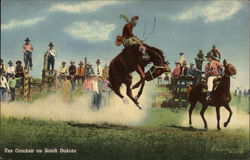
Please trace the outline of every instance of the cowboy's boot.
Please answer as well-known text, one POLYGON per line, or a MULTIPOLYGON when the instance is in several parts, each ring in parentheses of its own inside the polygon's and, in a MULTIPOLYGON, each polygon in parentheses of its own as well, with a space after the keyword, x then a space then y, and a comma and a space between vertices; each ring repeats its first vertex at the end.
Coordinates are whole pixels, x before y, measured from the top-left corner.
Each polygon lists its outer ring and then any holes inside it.
POLYGON ((212 100, 212 92, 207 92, 207 95, 206 100, 209 102, 213 101, 212 100))
POLYGON ((141 60, 148 60, 149 58, 148 54, 146 52, 146 47, 144 46, 140 46, 139 48, 139 52, 143 53, 142 54, 141 58, 143 59, 141 60))

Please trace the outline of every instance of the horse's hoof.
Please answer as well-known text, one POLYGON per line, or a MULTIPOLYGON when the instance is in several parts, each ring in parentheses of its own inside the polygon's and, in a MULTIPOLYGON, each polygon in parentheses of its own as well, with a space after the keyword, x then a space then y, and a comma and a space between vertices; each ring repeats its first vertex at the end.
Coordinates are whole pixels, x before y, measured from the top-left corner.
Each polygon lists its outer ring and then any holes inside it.
POLYGON ((139 109, 140 110, 144 110, 144 107, 138 104, 137 106, 139 109))
POLYGON ((207 130, 208 130, 208 126, 204 126, 204 129, 207 130))
POLYGON ((135 96, 135 99, 138 100, 140 98, 137 96, 135 96))
POLYGON ((217 127, 217 130, 220 131, 222 129, 219 127, 217 127))
POLYGON ((123 98, 123 103, 125 104, 129 104, 129 101, 125 98, 123 98))
POLYGON ((224 127, 227 127, 228 123, 226 121, 224 124, 224 127))

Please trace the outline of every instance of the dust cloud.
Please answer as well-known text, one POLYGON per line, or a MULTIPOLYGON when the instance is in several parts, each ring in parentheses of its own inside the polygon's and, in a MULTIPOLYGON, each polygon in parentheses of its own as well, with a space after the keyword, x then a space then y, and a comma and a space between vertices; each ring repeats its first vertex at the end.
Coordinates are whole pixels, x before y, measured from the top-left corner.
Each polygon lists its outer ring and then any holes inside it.
MULTIPOLYGON (((7 117, 9 116, 18 118, 29 117, 33 119, 44 120, 49 120, 72 121, 82 123, 108 123, 126 125, 137 125, 141 123, 146 115, 147 108, 151 106, 151 99, 146 97, 152 92, 149 92, 150 87, 146 87, 143 94, 139 100, 140 104, 146 109, 142 110, 139 110, 134 103, 127 98, 130 103, 125 105, 122 100, 117 96, 113 94, 110 98, 110 104, 101 108, 100 110, 96 111, 92 109, 91 103, 91 99, 90 95, 85 95, 75 98, 74 98, 72 102, 68 103, 63 102, 61 96, 56 95, 52 95, 46 98, 38 100, 32 103, 19 102, 7 103, 1 103, 1 114, 7 117)), ((125 87, 122 87, 123 94, 125 95, 125 87)), ((135 90, 134 95, 138 92, 135 90)))

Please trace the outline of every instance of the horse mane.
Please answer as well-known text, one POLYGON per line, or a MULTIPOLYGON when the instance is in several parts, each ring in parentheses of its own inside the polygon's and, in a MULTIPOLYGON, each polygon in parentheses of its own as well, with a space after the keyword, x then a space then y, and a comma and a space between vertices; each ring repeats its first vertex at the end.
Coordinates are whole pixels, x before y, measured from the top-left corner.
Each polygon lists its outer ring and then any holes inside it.
POLYGON ((163 59, 164 63, 166 62, 165 59, 165 57, 163 51, 155 47, 150 46, 144 43, 145 46, 151 50, 152 50, 159 54, 162 59, 163 59))

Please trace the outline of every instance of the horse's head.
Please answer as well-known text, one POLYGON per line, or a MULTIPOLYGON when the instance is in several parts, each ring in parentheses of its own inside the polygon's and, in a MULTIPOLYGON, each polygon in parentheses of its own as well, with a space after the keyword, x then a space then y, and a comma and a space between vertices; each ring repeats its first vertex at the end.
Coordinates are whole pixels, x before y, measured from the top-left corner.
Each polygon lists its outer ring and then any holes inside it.
POLYGON ((168 63, 163 63, 165 64, 162 64, 158 66, 155 65, 150 68, 145 74, 145 79, 148 81, 152 80, 158 77, 164 73, 165 72, 171 72, 171 70, 169 66, 168 67, 168 63))
POLYGON ((237 69, 231 64, 227 63, 226 59, 225 61, 224 59, 223 63, 225 70, 224 71, 225 75, 230 76, 236 75, 237 73, 237 69))

